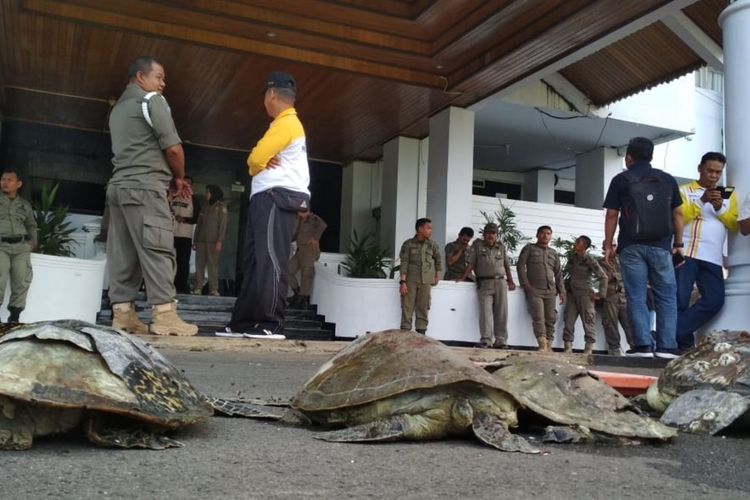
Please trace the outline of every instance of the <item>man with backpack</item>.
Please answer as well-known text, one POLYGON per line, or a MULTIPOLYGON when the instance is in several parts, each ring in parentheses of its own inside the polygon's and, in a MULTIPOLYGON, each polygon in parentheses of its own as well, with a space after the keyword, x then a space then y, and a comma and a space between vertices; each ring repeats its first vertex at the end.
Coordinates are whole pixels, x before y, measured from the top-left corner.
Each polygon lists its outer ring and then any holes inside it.
POLYGON ((614 260, 615 252, 612 242, 619 221, 618 251, 622 277, 627 299, 627 308, 632 327, 633 345, 626 355, 641 357, 657 357, 671 359, 677 357, 676 325, 677 321, 676 282, 673 266, 680 266, 684 261, 681 251, 683 247, 683 234, 682 201, 678 185, 672 176, 651 166, 654 144, 649 139, 637 137, 630 140, 626 152, 625 163, 628 170, 619 174, 612 179, 603 205, 606 209, 604 250, 606 259, 610 262, 614 260), (650 322, 646 299, 648 283, 652 287, 657 318, 655 340, 650 335, 650 322))

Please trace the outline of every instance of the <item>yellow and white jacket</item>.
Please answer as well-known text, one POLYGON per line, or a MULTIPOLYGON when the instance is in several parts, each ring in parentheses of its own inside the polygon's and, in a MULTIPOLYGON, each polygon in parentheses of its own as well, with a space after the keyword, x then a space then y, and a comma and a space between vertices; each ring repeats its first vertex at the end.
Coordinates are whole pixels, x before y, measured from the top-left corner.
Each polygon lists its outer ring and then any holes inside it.
POLYGON ((299 192, 310 194, 308 187, 310 182, 305 133, 301 123, 294 108, 289 108, 280 113, 272 122, 264 135, 258 142, 251 152, 247 161, 250 175, 253 176, 251 195, 277 187, 299 192), (275 168, 267 168, 268 163, 276 155, 280 161, 280 165, 275 168))
POLYGON ((729 199, 725 199, 720 210, 716 212, 710 203, 702 203, 700 199, 706 190, 696 181, 680 186, 680 190, 683 203, 682 207, 684 224, 683 240, 685 245, 684 250, 685 256, 713 263, 722 266, 727 231, 737 231, 738 205, 734 191, 729 199))

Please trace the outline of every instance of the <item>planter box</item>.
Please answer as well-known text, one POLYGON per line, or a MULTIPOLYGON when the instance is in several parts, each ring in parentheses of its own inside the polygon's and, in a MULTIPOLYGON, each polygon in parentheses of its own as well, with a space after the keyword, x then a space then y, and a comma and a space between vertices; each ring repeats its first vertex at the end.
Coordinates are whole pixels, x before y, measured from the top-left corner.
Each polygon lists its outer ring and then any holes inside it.
MULTIPOLYGON (((81 259, 68 257, 60 257, 31 253, 31 261, 33 272, 33 278, 27 298, 27 306, 20 316, 21 322, 30 322, 65 319, 75 319, 95 323, 97 314, 101 307, 101 300, 106 264, 106 260, 81 259)), ((8 316, 7 305, 10 294, 10 284, 8 284, 0 313, 3 320, 8 316)))

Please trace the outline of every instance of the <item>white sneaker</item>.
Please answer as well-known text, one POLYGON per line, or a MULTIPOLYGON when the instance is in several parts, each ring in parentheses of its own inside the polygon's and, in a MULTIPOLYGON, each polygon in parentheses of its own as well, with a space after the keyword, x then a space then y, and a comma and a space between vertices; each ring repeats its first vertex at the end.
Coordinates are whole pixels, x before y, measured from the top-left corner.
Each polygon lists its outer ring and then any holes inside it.
POLYGON ((216 331, 215 334, 216 336, 223 337, 240 338, 244 338, 245 334, 244 334, 240 332, 233 332, 229 327, 225 327, 225 329, 220 331, 216 331))
POLYGON ((248 332, 242 334, 245 338, 260 339, 264 339, 283 340, 287 338, 282 334, 275 333, 275 331, 267 328, 263 328, 257 325, 248 332))

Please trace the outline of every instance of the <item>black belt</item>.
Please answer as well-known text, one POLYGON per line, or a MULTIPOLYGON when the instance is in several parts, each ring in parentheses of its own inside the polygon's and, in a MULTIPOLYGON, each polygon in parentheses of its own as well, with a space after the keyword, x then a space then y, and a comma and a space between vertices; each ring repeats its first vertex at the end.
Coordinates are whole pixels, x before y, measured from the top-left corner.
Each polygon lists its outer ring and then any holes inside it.
POLYGON ((6 243, 18 243, 24 240, 25 236, 19 236, 17 237, 0 237, 0 241, 6 243))
POLYGON ((477 281, 491 280, 504 279, 505 277, 506 276, 495 275, 497 276, 480 277, 476 277, 477 281))

